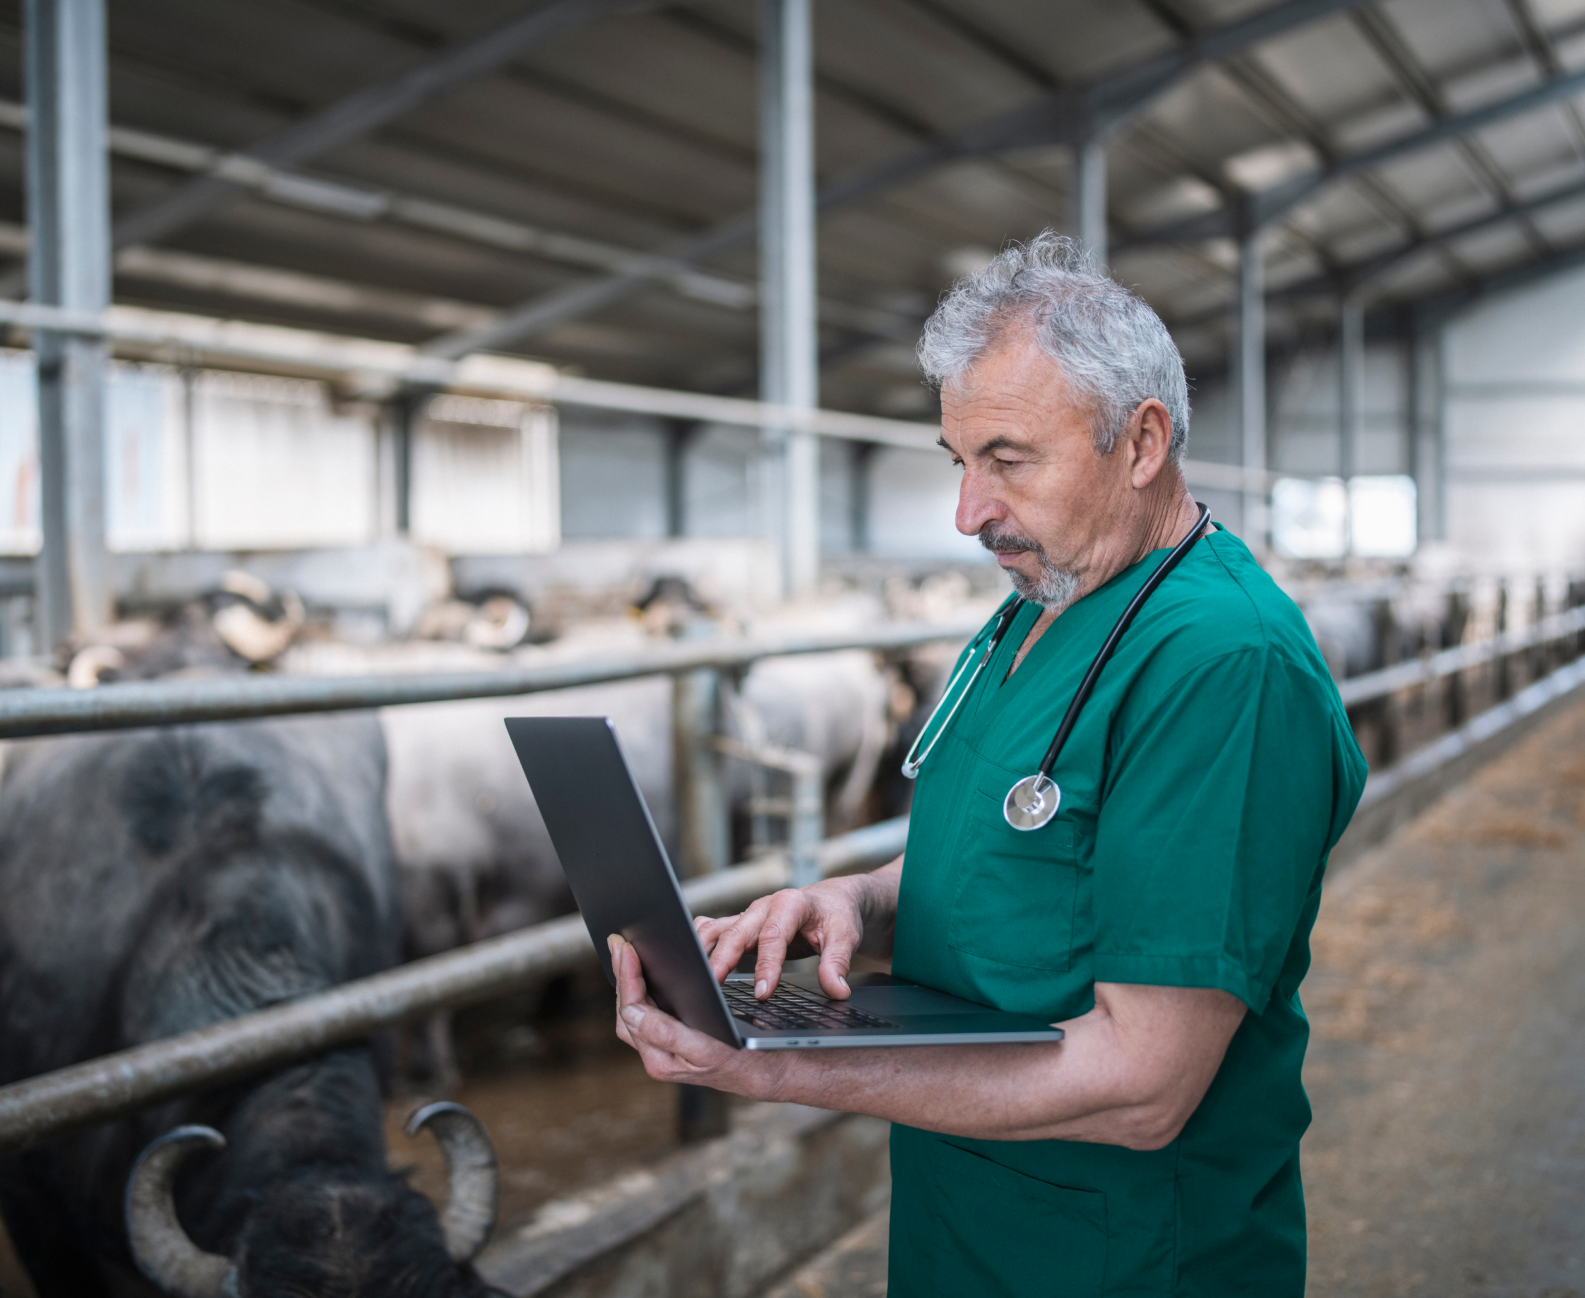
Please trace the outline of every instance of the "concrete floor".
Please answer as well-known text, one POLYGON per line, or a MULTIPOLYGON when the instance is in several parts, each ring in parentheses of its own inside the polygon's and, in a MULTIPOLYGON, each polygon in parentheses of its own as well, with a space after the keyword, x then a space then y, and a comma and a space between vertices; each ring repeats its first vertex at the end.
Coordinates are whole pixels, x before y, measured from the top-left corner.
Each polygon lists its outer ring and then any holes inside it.
MULTIPOLYGON (((1585 703, 1558 716, 1384 843, 1341 871, 1328 888, 1315 935, 1315 964, 1303 995, 1315 1029, 1305 1077, 1317 1116, 1304 1146, 1311 1254, 1309 1298, 1585 1298, 1585 898, 1585 703)), ((885 1216, 882 1212, 786 1280, 765 1298, 877 1298, 885 1292, 885 1216)))

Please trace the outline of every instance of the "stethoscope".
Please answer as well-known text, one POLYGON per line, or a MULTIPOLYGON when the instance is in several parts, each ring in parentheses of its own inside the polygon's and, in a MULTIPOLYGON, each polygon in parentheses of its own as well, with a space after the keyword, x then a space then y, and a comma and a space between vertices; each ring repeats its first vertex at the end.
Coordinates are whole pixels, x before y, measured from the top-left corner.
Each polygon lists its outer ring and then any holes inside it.
MULTIPOLYGON (((1210 509, 1202 504, 1196 524, 1158 566, 1127 605, 1086 672, 1037 771, 1014 784, 1004 799, 1003 814, 1007 823, 1016 830, 1031 831, 1043 827, 1053 819, 1060 805, 1061 790, 1050 774, 1103 669, 1142 606, 1202 534, 1209 520, 1210 509)), ((998 611, 995 621, 976 636, 962 664, 949 681, 943 695, 907 753, 901 770, 905 778, 913 779, 951 723, 987 662, 994 654, 1025 600, 1014 595, 998 611), (971 663, 974 668, 923 752, 917 751, 971 663), (974 651, 983 645, 983 650, 976 661, 974 651)))

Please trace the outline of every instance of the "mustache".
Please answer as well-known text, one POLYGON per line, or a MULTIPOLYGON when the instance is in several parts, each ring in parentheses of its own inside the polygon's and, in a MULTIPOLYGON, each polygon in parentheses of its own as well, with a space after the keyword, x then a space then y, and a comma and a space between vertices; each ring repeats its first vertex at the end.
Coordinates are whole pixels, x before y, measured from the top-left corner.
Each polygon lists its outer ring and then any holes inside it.
POLYGON ((1034 539, 1002 527, 994 521, 989 521, 981 528, 978 534, 979 541, 986 549, 996 553, 1008 553, 1022 551, 1030 551, 1044 559, 1044 548, 1034 539))

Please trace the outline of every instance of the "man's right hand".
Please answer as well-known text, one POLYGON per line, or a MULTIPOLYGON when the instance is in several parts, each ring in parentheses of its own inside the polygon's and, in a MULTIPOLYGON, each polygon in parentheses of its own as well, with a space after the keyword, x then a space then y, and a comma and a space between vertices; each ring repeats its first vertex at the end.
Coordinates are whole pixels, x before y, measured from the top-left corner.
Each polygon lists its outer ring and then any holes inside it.
POLYGON ((742 914, 720 918, 697 917, 695 924, 718 982, 734 970, 747 951, 756 949, 755 994, 760 1000, 769 997, 777 986, 790 946, 801 937, 820 957, 818 976, 823 991, 834 999, 846 999, 850 994, 847 976, 854 953, 861 949, 878 954, 890 949, 901 864, 900 858, 876 872, 827 880, 803 889, 785 889, 754 901, 742 914))

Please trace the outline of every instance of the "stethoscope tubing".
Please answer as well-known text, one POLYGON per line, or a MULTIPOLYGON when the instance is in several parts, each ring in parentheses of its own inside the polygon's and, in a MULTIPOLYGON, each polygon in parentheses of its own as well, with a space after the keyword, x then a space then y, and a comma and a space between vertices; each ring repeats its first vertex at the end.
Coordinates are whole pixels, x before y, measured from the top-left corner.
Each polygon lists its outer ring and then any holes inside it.
POLYGON ((1201 505, 1197 521, 1186 537, 1177 544, 1135 594, 1114 626, 1084 676, 1037 771, 1039 777, 1048 778, 1084 706, 1088 701, 1102 671, 1114 653, 1120 641, 1147 600, 1185 556, 1190 547, 1200 538, 1208 522, 1210 513, 1208 506, 1201 505))
POLYGON ((1142 606, 1203 533, 1209 519, 1209 509, 1202 505, 1196 522, 1184 539, 1177 544, 1131 599, 1088 668, 1037 771, 1017 781, 1009 790, 1003 801, 1004 820, 1014 831, 1029 832, 1042 828, 1053 820, 1061 804, 1062 790, 1050 774, 1070 734, 1102 671, 1142 606))
POLYGON ((943 694, 905 756, 900 773, 909 780, 915 779, 923 764, 948 728, 987 662, 994 654, 1024 600, 1015 595, 1009 598, 998 611, 995 623, 977 636, 970 646, 970 653, 948 682, 943 694), (940 711, 972 661, 975 665, 971 675, 922 753, 917 751, 935 723, 940 711), (976 660, 974 652, 982 643, 985 647, 976 660))
MULTIPOLYGON (((1023 831, 1041 828, 1053 818, 1060 803, 1061 791, 1049 776, 1103 670, 1144 604, 1203 534, 1209 520, 1210 508, 1201 504, 1199 516, 1188 534, 1167 555, 1128 603, 1087 670, 1036 773, 1017 782, 1004 800, 1004 816, 1011 827, 1023 831)), ((1025 601, 1014 595, 999 610, 995 624, 971 641, 970 654, 952 675, 942 696, 907 753, 901 769, 905 778, 913 779, 952 722, 985 665, 995 653, 1015 617, 1025 601), (922 752, 918 751, 971 661, 975 664, 971 674, 922 752), (976 660, 972 653, 981 643, 985 647, 976 660)))

